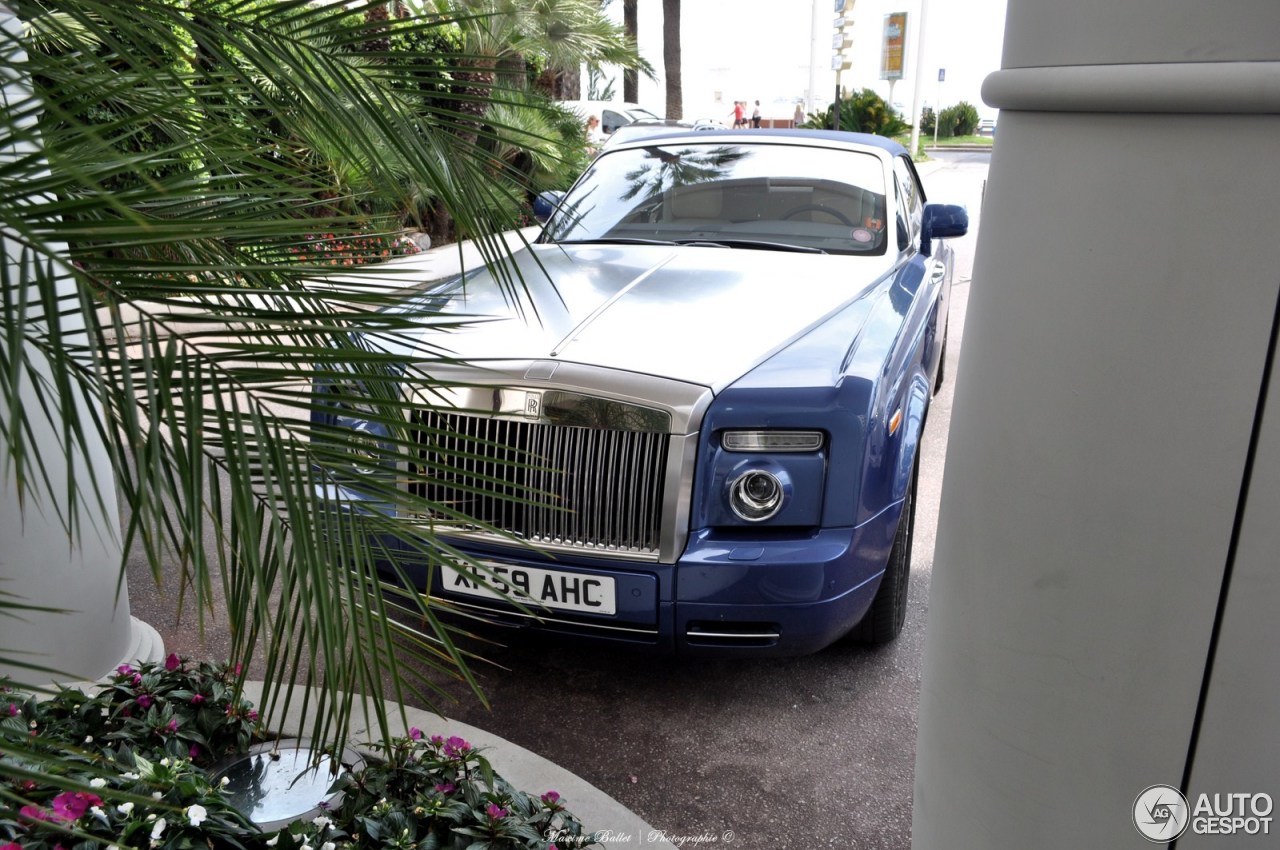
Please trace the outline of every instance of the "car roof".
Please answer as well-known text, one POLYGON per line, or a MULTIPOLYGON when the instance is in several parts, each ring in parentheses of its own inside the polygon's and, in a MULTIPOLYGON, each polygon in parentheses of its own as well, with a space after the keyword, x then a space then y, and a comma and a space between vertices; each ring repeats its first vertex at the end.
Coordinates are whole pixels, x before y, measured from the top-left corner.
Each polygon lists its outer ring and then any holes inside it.
POLYGON ((788 139, 799 141, 823 140, 843 144, 856 144, 878 148, 893 156, 907 153, 906 148, 894 140, 886 137, 871 134, 840 131, 785 128, 767 128, 744 130, 720 129, 710 130, 672 129, 669 133, 654 126, 658 132, 643 135, 616 145, 621 148, 640 143, 648 144, 669 139, 683 139, 704 143, 712 140, 731 136, 736 139, 757 140, 771 139, 775 140, 788 139))

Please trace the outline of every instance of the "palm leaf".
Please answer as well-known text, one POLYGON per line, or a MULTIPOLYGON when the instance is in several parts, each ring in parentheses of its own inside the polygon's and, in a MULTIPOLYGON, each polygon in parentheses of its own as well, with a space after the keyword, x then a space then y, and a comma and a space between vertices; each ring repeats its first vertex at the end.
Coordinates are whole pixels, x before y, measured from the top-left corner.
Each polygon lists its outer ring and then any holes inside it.
MULTIPOLYGON (((8 33, 0 46, 6 78, 34 80, 34 88, 13 87, 0 122, 0 149, 24 153, 0 159, 0 222, 8 258, 0 284, 0 431, 23 500, 40 502, 49 492, 92 501, 114 485, 127 508, 125 543, 144 553, 157 578, 170 569, 202 619, 220 589, 228 604, 234 651, 246 667, 258 649, 268 682, 267 716, 291 705, 294 684, 321 686, 314 739, 341 742, 357 694, 389 695, 404 703, 437 698, 439 674, 476 684, 455 633, 418 594, 387 592, 374 564, 405 557, 445 564, 464 557, 408 518, 455 511, 403 487, 416 446, 408 409, 432 404, 442 352, 396 349, 376 344, 387 335, 440 324, 427 302, 393 313, 379 311, 401 299, 376 287, 317 288, 318 266, 296 262, 290 249, 311 244, 315 233, 351 234, 368 227, 367 201, 407 194, 401 175, 411 172, 475 239, 491 265, 503 269, 489 201, 510 193, 487 156, 465 142, 456 110, 424 104, 419 89, 355 48, 379 32, 365 25, 359 4, 67 1, 38 44, 8 33), (360 435, 313 421, 313 377, 331 380, 339 403, 357 405, 388 431, 376 448, 383 462, 369 467, 341 460, 367 455, 370 445, 360 435), (89 457, 103 443, 116 480, 59 478, 29 446, 36 429, 52 429, 66 457, 89 457), (383 548, 379 540, 417 534, 407 554, 383 548), (323 469, 342 468, 342 487, 323 469)), ((385 737, 390 723, 377 700, 372 703, 385 737)), ((519 281, 508 276, 509 299, 523 299, 519 281)))

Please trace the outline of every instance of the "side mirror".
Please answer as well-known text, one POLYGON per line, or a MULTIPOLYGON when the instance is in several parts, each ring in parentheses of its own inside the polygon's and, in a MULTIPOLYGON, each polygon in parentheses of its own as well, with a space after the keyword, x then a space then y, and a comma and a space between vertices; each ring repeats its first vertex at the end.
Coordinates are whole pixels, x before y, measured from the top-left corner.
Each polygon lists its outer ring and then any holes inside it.
POLYGON ((541 223, 545 224, 557 207, 566 193, 559 190, 548 190, 538 194, 535 198, 532 206, 535 219, 541 223))
POLYGON ((931 203, 924 206, 923 214, 921 252, 927 256, 932 254, 932 239, 938 239, 964 236, 968 232, 969 218, 965 206, 951 204, 931 203))

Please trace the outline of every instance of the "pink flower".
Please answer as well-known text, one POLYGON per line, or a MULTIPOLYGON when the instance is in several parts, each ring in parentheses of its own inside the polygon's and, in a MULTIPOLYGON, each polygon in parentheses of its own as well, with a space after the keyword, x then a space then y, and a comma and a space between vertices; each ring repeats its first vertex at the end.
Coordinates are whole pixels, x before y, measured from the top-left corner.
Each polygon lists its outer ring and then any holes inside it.
POLYGON ((46 821, 51 822, 54 820, 54 816, 46 810, 32 805, 26 805, 21 808, 19 812, 20 818, 31 821, 46 821))
POLYGON ((436 784, 433 789, 439 793, 447 795, 453 793, 456 789, 455 783, 447 782, 448 783, 436 784))
POLYGON ((560 799, 560 795, 556 791, 552 790, 545 793, 540 798, 544 804, 550 805, 554 805, 558 803, 560 799))
POLYGON ((132 679, 132 684, 136 687, 142 686, 143 681, 142 676, 138 673, 134 672, 132 679))
POLYGON ((8 707, 8 712, 9 716, 16 716, 20 710, 16 704, 10 703, 8 707))
POLYGON ((443 737, 439 735, 433 735, 429 740, 432 745, 439 747, 443 745, 444 741, 443 737))
POLYGON ((145 709, 150 707, 154 704, 154 700, 152 696, 148 694, 141 694, 136 701, 138 706, 145 709))
POLYGON ((412 740, 417 741, 421 739, 423 734, 419 728, 415 727, 411 727, 409 731, 409 738, 412 740))
POLYGON ((178 718, 174 718, 169 721, 166 728, 168 732, 172 733, 177 731, 179 724, 178 718))
POLYGON ((255 710, 251 710, 247 712, 246 717, 251 721, 257 721, 259 716, 258 712, 255 710))
POLYGON ((196 693, 190 701, 192 705, 199 705, 203 703, 206 699, 203 694, 196 693))
POLYGON ((464 756, 471 751, 472 748, 470 744, 460 737, 456 736, 452 736, 445 742, 444 749, 445 755, 449 758, 459 758, 464 756))
POLYGON ((134 673, 133 668, 128 664, 122 664, 117 667, 117 673, 122 676, 128 676, 134 673))
POLYGON ((167 656, 165 663, 165 670, 171 672, 177 670, 181 665, 181 661, 176 653, 172 653, 167 656))
POLYGON ((188 757, 193 760, 199 757, 200 753, 200 747, 196 744, 192 744, 189 749, 188 757))
POLYGON ((486 813, 491 819, 496 820, 506 817, 509 812, 505 809, 500 807, 493 803, 489 803, 486 808, 486 813))
POLYGON ((99 806, 103 805, 103 800, 96 795, 86 792, 75 792, 67 791, 54 798, 52 805, 55 818, 70 821, 79 820, 91 806, 99 806))
POLYGON ((21 846, 14 842, 10 842, 2 846, 0 846, 0 850, 22 850, 21 846))

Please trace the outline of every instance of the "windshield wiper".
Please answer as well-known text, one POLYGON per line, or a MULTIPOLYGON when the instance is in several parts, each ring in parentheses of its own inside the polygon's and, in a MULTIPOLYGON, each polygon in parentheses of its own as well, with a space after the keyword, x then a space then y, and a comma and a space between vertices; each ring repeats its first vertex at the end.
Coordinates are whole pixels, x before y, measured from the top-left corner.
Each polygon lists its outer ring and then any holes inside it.
POLYGON ((762 240, 715 238, 717 239, 692 239, 676 240, 671 244, 715 247, 786 251, 808 253, 827 254, 828 252, 820 248, 789 243, 784 243, 762 240))
POLYGON ((567 245, 572 244, 627 244, 650 245, 674 245, 679 243, 670 240, 666 240, 632 237, 603 237, 591 239, 557 240, 555 244, 567 245))

